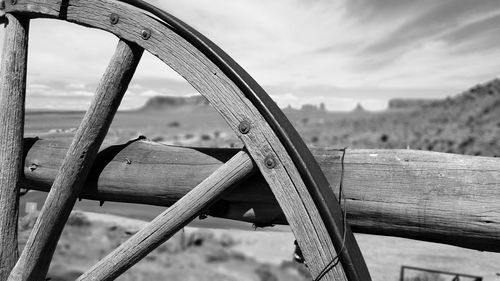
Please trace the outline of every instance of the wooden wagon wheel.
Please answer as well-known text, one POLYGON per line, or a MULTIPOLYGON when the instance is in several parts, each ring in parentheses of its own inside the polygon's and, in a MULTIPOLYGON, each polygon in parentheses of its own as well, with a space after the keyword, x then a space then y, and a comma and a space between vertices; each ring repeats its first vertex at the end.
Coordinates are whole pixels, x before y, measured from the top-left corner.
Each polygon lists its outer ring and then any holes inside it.
POLYGON ((6 32, 1 74, 2 91, 1 110, 2 117, 0 161, 1 165, 0 189, 2 208, 1 225, 2 245, 0 280, 38 280, 44 280, 60 234, 81 189, 99 148, 130 81, 144 49, 156 56, 182 76, 210 102, 242 140, 246 149, 239 153, 185 196, 84 274, 78 280, 113 280, 189 222, 225 190, 258 169, 270 186, 285 215, 302 250, 313 277, 323 280, 371 280, 358 246, 349 228, 343 224, 341 209, 328 183, 308 149, 284 115, 259 85, 225 53, 205 37, 174 17, 140 0, 112 1, 108 0, 7 0, 0 7, 5 10, 6 32), (12 188, 21 176, 22 139, 29 18, 53 18, 108 31, 120 38, 116 51, 97 89, 95 97, 76 134, 26 245, 18 260, 16 252, 17 189, 12 188), (329 265, 340 257, 340 264, 334 267, 329 265))

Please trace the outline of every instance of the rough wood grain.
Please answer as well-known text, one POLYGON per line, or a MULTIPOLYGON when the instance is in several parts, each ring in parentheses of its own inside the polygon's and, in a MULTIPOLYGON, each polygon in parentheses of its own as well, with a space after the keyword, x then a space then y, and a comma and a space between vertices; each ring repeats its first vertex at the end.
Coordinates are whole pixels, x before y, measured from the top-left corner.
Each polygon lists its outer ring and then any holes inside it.
POLYGON ((36 222, 24 249, 8 280, 44 280, 54 251, 65 223, 77 198, 80 193, 101 144, 107 132, 113 118, 143 53, 143 49, 135 44, 120 40, 114 55, 103 76, 97 89, 96 94, 89 109, 86 113, 60 168, 39 217, 36 222))
MULTIPOLYGON (((344 192, 346 197, 349 223, 355 232, 396 236, 443 243, 480 250, 500 252, 500 158, 492 158, 408 150, 382 150, 348 149, 345 158, 344 192)), ((123 144, 104 145, 89 176, 82 197, 97 200, 114 201, 166 206, 170 206, 237 153, 238 149, 188 148, 164 145, 143 140, 123 144)), ((259 225, 286 224, 286 219, 264 178, 258 172, 236 188, 224 194, 221 199, 206 210, 209 215, 255 223, 259 225)), ((40 139, 31 146, 25 160, 24 186, 44 191, 48 191, 69 146, 69 140, 60 139, 46 140, 40 139)), ((310 148, 337 195, 341 168, 340 161, 342 152, 332 148, 310 148)), ((33 139, 27 139, 25 143, 31 144, 33 139)))
POLYGON ((0 71, 0 120, 3 120, 0 124, 0 281, 6 280, 18 257, 17 240, 18 198, 18 185, 22 174, 24 115, 26 84, 26 76, 28 41, 29 20, 8 14, 5 18, 6 20, 5 35, 2 53, 2 59, 0 71))
POLYGON ((113 280, 126 270, 131 267, 153 250, 167 240, 219 197, 228 188, 237 184, 252 173, 256 168, 250 157, 246 152, 240 151, 226 163, 219 168, 211 175, 169 208, 158 216, 142 229, 126 241, 80 277, 78 280, 113 280))
MULTIPOLYGON (((309 192, 291 158, 273 130, 259 111, 231 79, 207 57, 165 24, 149 14, 120 2, 105 0, 95 0, 81 1, 71 0, 65 1, 63 6, 59 0, 18 0, 16 5, 7 4, 6 11, 28 13, 33 16, 58 18, 86 26, 90 26, 111 32, 119 37, 138 44, 160 59, 183 77, 199 92, 206 97, 234 131, 238 133, 238 124, 244 120, 251 122, 251 131, 247 134, 238 134, 272 190, 291 227, 309 265, 312 276, 317 276, 337 255, 334 244, 309 192), (264 163, 265 158, 270 156, 276 158, 277 165, 269 170, 264 163), (119 14, 120 21, 114 25, 110 24, 110 13, 119 14), (141 37, 141 33, 146 28, 151 31, 151 36, 146 40, 141 37)), ((326 273, 328 274, 321 280, 347 280, 341 264, 326 273)), ((353 240, 349 246, 358 246, 353 240)))
MULTIPOLYGON (((59 0, 40 0, 36 1, 18 0, 15 6, 7 4, 7 11, 27 12, 33 15, 58 18, 84 25, 99 28, 113 33, 122 38, 138 44, 159 58, 182 76, 197 90, 206 97, 234 131, 238 133, 238 124, 244 120, 250 121, 252 130, 247 134, 238 134, 270 186, 287 218, 297 240, 303 251, 306 260, 311 261, 309 268, 313 276, 317 276, 329 262, 337 256, 334 245, 310 194, 293 162, 276 135, 255 106, 247 99, 242 91, 211 61, 197 49, 156 18, 122 3, 106 0, 68 1, 62 10, 59 0), (269 156, 275 157, 277 164, 272 170, 265 167, 264 159, 269 156), (110 25, 108 16, 115 12, 120 18, 118 24, 110 25), (151 31, 151 37, 144 41, 140 34, 145 27, 151 31)), ((327 273, 323 280, 346 280, 341 264, 327 273)))

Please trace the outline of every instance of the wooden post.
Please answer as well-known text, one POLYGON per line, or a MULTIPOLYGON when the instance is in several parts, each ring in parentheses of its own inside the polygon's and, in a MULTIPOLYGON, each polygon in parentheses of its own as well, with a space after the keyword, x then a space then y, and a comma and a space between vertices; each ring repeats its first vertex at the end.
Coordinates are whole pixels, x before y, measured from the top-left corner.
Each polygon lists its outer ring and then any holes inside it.
POLYGON ((256 167, 247 153, 243 151, 239 151, 236 155, 168 209, 159 215, 151 222, 120 246, 95 265, 87 272, 82 275, 78 280, 113 280, 144 257, 149 253, 168 239, 188 223, 210 204, 214 202, 228 188, 241 182, 254 171, 256 167))
POLYGON ((0 281, 6 280, 18 257, 17 242, 18 198, 18 186, 22 175, 24 114, 28 41, 29 20, 8 14, 3 18, 6 22, 5 35, 0 73, 0 121, 0 168, 0 281))
POLYGON ((120 40, 114 55, 98 87, 96 95, 79 128, 68 151, 43 207, 40 215, 36 222, 25 247, 8 280, 44 280, 59 238, 65 223, 79 195, 102 142, 108 130, 113 118, 143 53, 143 49, 134 43, 130 43, 120 40))

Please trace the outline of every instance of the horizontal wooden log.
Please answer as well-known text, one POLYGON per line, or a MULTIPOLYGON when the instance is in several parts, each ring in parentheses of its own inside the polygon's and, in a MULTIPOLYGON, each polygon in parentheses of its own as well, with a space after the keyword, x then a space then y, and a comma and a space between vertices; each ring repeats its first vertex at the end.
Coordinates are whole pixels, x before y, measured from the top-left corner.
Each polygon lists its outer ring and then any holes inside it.
MULTIPOLYGON (((480 250, 500 252, 500 158, 493 158, 408 150, 387 150, 349 149, 345 153, 343 185, 349 224, 355 232, 396 236, 443 243, 480 250)), ((145 140, 136 140, 122 145, 103 145, 87 181, 82 197, 88 199, 170 206, 237 153, 239 149, 189 148, 163 145, 145 140)), ((275 224, 286 224, 286 220, 271 191, 260 174, 256 174, 227 193, 207 210, 207 215, 250 222, 260 226, 275 224)), ((22 186, 43 191, 48 191, 70 143, 65 139, 50 139, 44 140, 26 139, 25 177, 22 186)), ((337 196, 340 177, 342 151, 330 148, 311 148, 337 196)))

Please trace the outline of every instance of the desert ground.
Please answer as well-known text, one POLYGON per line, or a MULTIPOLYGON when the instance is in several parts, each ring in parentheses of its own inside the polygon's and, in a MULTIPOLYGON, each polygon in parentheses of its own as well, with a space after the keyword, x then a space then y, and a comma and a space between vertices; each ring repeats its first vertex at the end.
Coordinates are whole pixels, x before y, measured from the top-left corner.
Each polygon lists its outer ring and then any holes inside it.
MULTIPOLYGON (((453 97, 442 100, 423 100, 419 101, 393 100, 388 110, 379 112, 369 112, 360 107, 350 112, 333 112, 316 105, 305 106, 301 109, 284 108, 284 111, 308 145, 359 148, 406 148, 496 157, 500 156, 500 80, 493 80, 453 97)), ((202 221, 197 220, 170 241, 161 246, 118 280, 164 280, 168 275, 168 280, 308 280, 309 276, 303 266, 292 262, 293 236, 286 225, 254 230, 250 224, 210 218, 202 221)), ((220 117, 201 97, 183 98, 162 97, 151 99, 142 109, 118 112, 108 133, 107 142, 125 142, 141 134, 154 141, 176 145, 222 147, 238 147, 243 146, 220 117)), ((77 204, 60 240, 49 274, 50 280, 72 280, 117 246, 146 222, 164 209, 159 207, 107 203, 101 208, 97 202, 83 200, 77 204)), ((374 281, 399 280, 400 266, 405 265, 483 276, 485 281, 500 280, 500 254, 476 251, 443 245, 391 237, 356 234, 374 281)), ((26 116, 25 135, 45 138, 71 136, 85 112, 41 111, 28 111, 26 116)), ((25 202, 35 202, 40 209, 44 199, 44 193, 30 192, 21 201, 20 239, 22 247, 33 225, 37 212, 25 214, 25 202)), ((422 276, 407 280, 452 280, 441 276, 422 276)))

